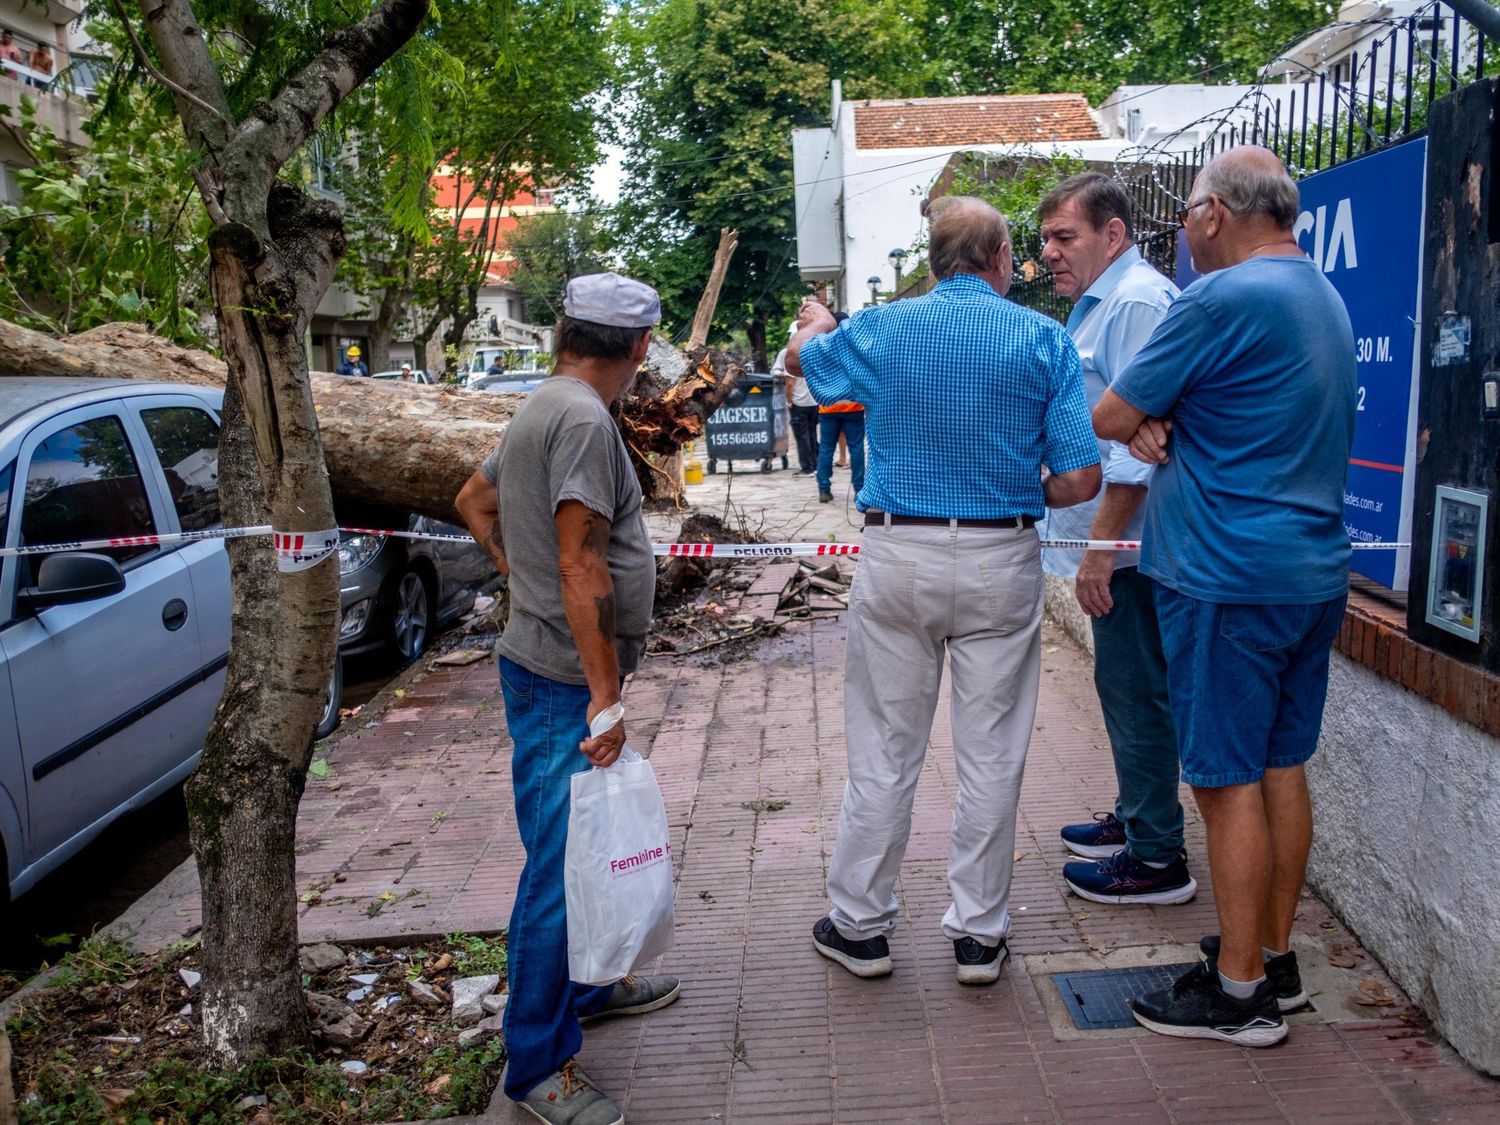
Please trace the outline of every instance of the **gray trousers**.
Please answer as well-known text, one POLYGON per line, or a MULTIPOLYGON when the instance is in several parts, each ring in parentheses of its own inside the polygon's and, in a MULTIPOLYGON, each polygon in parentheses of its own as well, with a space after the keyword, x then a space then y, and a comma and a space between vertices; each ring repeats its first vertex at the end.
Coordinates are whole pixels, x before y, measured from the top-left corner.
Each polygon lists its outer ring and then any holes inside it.
POLYGON ((833 922, 845 937, 859 941, 890 932, 899 908, 893 891, 910 834, 913 803, 939 695, 945 655, 950 669, 952 722, 958 789, 950 838, 949 881, 952 900, 941 925, 950 940, 970 936, 992 947, 1007 933, 1017 808, 1039 685, 1043 583, 1036 531, 899 525, 865 529, 850 599, 847 632, 845 711, 848 775, 827 886, 833 922))

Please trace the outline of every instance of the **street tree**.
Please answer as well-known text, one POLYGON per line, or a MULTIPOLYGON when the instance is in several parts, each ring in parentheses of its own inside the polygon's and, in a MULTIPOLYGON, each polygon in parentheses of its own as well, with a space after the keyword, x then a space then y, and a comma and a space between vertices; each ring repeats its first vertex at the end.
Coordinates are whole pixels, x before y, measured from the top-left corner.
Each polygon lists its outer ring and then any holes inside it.
POLYGON ((1072 92, 1085 94, 1095 105, 1119 85, 1191 82, 1217 84, 1255 81, 1261 68, 1286 45, 1326 22, 1338 5, 1330 0, 1136 0, 1017 0, 1004 4, 975 0, 957 0, 926 4, 920 14, 928 65, 906 93, 936 95, 1072 92))
POLYGON ((842 0, 792 5, 772 0, 659 0, 623 8, 620 16, 621 92, 631 141, 621 202, 615 213, 618 247, 628 269, 652 278, 663 297, 665 323, 686 331, 704 287, 722 227, 739 231, 739 245, 719 300, 714 326, 716 335, 745 330, 757 365, 765 369, 767 321, 781 317, 799 293, 795 263, 793 184, 789 138, 793 126, 827 123, 831 78, 843 78, 850 98, 902 93, 905 75, 924 54, 911 13, 923 6, 889 0, 842 0))
POLYGON ((561 211, 539 212, 517 218, 515 227, 505 236, 512 282, 526 298, 528 321, 538 324, 550 324, 559 318, 563 293, 569 280, 578 276, 610 269, 613 263, 607 233, 598 216, 586 210, 580 213, 561 211))
MULTIPOLYGON (((446 69, 429 39, 413 37, 427 16, 429 0, 381 0, 377 4, 314 0, 290 7, 241 4, 238 0, 140 0, 138 21, 116 3, 115 12, 128 28, 142 69, 169 92, 194 161, 192 171, 208 220, 209 281, 228 375, 220 443, 220 489, 224 521, 231 525, 271 524, 280 531, 319 532, 336 526, 304 352, 304 334, 345 246, 339 209, 284 176, 290 162, 356 88, 380 71, 408 113, 404 152, 390 153, 396 188, 410 193, 413 167, 419 186, 431 140, 419 109, 446 69)), ((280 573, 264 544, 240 540, 229 545, 233 594, 233 631, 225 691, 186 796, 203 902, 201 1021, 209 1058, 222 1067, 308 1045, 310 1034, 297 957, 294 828, 335 643, 338 570, 328 561, 294 573, 280 573)))
POLYGON ((599 158, 599 105, 597 96, 612 74, 604 0, 533 0, 510 9, 502 39, 484 33, 484 13, 478 3, 445 4, 435 41, 466 67, 465 97, 446 107, 435 123, 435 197, 432 202, 431 239, 417 244, 411 260, 410 281, 418 355, 440 330, 450 373, 467 330, 479 317, 478 297, 507 231, 516 221, 506 208, 518 193, 574 181, 599 158))

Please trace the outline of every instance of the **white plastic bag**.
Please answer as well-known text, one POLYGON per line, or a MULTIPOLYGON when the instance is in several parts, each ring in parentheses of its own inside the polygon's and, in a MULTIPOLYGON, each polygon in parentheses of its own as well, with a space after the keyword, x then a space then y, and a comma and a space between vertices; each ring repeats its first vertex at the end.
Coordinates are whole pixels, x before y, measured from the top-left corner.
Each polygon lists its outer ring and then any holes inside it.
POLYGON ((672 947, 674 923, 670 843, 664 802, 651 765, 627 746, 615 764, 574 774, 571 780, 571 806, 565 860, 565 879, 570 977, 576 982, 595 985, 612 984, 672 947))

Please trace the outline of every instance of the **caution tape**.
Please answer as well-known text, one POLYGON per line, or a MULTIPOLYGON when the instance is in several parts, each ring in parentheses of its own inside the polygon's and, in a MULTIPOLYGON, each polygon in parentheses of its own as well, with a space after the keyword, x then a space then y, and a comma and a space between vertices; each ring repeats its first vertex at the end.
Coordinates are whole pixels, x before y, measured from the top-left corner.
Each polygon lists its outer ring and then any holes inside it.
MULTIPOLYGON (((858 544, 832 543, 739 544, 698 542, 694 543, 653 543, 653 553, 658 556, 681 557, 746 558, 804 557, 813 556, 856 556, 861 552, 858 544)), ((1140 541, 1044 539, 1039 542, 1042 549, 1069 549, 1131 551, 1140 550, 1140 541)), ((1410 548, 1410 543, 1394 542, 1351 542, 1351 548, 1357 550, 1393 550, 1410 548)))
MULTIPOLYGON (((271 536, 280 568, 288 572, 308 568, 337 551, 339 533, 428 541, 475 542, 468 534, 402 531, 359 527, 346 527, 315 532, 282 532, 263 525, 243 528, 219 528, 196 531, 61 542, 0 548, 0 558, 51 554, 66 551, 91 551, 125 547, 167 545, 207 540, 223 540, 271 536)), ((750 543, 667 542, 652 544, 653 554, 659 557, 763 558, 859 556, 859 544, 832 542, 750 543)), ((1141 542, 1083 539, 1042 539, 1039 544, 1044 549, 1139 551, 1141 542)), ((1389 550, 1410 549, 1410 542, 1350 542, 1352 550, 1389 550)))

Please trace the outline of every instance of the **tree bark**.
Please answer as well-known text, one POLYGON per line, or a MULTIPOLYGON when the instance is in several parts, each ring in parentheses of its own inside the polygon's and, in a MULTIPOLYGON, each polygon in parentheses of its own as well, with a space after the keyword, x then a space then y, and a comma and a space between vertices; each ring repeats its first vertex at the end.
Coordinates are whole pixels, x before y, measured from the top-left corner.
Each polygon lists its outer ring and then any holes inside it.
MULTIPOLYGON (((210 281, 228 373, 220 458, 221 509, 229 524, 271 523, 277 530, 315 532, 336 526, 303 345, 304 334, 345 248, 340 212, 278 178, 281 169, 335 107, 414 34, 428 11, 428 0, 385 0, 363 18, 325 36, 322 51, 240 121, 234 120, 218 69, 189 0, 138 0, 188 141, 200 159, 194 174, 209 217, 210 281)), ((209 1064, 222 1068, 311 1044, 298 963, 294 851, 295 820, 336 641, 338 572, 330 561, 293 573, 280 573, 264 545, 243 541, 230 544, 233 626, 225 692, 186 795, 203 901, 201 1018, 209 1064)))
MULTIPOLYGON (((379 507, 457 522, 452 502, 464 482, 502 439, 507 425, 524 396, 350 378, 315 371, 309 379, 333 494, 341 504, 379 507)), ((0 319, 0 374, 52 375, 147 379, 212 386, 224 386, 227 367, 214 356, 175 345, 133 324, 107 324, 60 341, 0 319)), ((702 349, 686 355, 658 342, 648 358, 648 371, 617 411, 646 495, 660 496, 665 485, 660 473, 645 462, 644 453, 670 454, 702 433, 704 422, 728 394, 740 369, 718 353, 702 349)))

